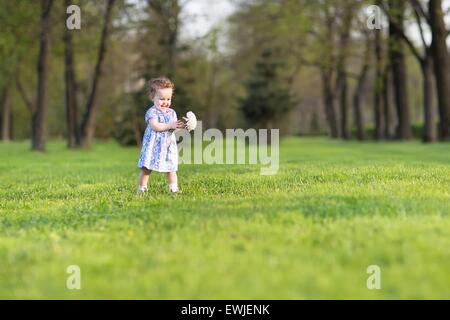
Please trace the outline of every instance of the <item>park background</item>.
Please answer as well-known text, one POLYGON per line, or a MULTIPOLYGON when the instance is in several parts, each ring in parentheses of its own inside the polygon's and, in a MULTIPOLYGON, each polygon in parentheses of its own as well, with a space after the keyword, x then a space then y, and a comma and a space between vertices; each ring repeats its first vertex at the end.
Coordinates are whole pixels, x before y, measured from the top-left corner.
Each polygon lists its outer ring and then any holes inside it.
POLYGON ((156 299, 203 298, 271 299, 346 298, 448 298, 450 293, 449 147, 450 131, 449 1, 432 0, 325 0, 321 1, 293 0, 204 1, 200 0, 0 1, 0 254, 0 296, 6 298, 148 298, 156 299), (183 194, 173 199, 167 192, 163 175, 152 175, 149 195, 136 197, 136 164, 145 123, 142 119, 149 105, 145 84, 151 77, 168 75, 176 84, 173 106, 180 116, 191 109, 203 123, 203 128, 280 128, 280 171, 270 178, 259 175, 258 165, 181 165, 180 182, 183 194), (80 265, 82 290, 69 290, 66 285, 68 265, 80 265), (378 290, 367 289, 367 267, 377 265, 382 271, 382 287, 378 290), (81 9, 81 29, 69 30, 65 23, 72 13, 65 10, 74 3, 81 9))

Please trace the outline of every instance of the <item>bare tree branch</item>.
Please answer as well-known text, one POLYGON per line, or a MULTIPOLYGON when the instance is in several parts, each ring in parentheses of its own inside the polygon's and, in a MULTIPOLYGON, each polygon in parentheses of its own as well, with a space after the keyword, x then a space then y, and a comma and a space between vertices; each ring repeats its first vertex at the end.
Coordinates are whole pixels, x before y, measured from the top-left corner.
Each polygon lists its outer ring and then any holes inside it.
POLYGON ((410 0, 411 5, 421 14, 424 19, 425 17, 425 19, 430 26, 431 24, 431 20, 429 15, 423 7, 421 3, 417 0, 410 0))
MULTIPOLYGON (((408 46, 415 57, 422 63, 426 57, 420 54, 416 47, 414 45, 404 32, 400 32, 400 34, 402 38, 408 46)), ((388 8, 386 8, 385 4, 381 3, 382 10, 383 10, 388 18, 390 24, 398 30, 402 30, 398 24, 393 20, 388 8)))
POLYGON ((420 12, 416 9, 418 8, 414 8, 414 10, 416 21, 418 25, 422 42, 425 49, 426 50, 430 49, 429 48, 426 42, 424 35, 424 31, 422 26, 422 22, 420 12))
POLYGON ((16 87, 26 106, 31 113, 33 113, 35 109, 35 102, 32 101, 32 99, 30 99, 26 93, 21 81, 20 80, 18 76, 16 79, 16 87))
MULTIPOLYGON (((418 0, 410 0, 410 2, 414 9, 418 14, 419 12, 421 17, 422 16, 430 26, 431 24, 431 20, 429 15, 418 0)), ((447 37, 450 35, 450 30, 447 30, 446 38, 447 37)), ((450 11, 450 8, 449 8, 446 13, 447 15, 450 11)))

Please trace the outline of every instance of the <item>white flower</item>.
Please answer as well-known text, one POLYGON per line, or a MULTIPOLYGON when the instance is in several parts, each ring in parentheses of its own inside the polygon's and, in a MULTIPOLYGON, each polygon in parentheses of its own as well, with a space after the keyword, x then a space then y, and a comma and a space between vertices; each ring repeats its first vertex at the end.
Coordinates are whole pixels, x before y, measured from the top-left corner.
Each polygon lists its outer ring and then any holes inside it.
POLYGON ((194 113, 190 111, 188 112, 187 113, 185 118, 184 118, 186 121, 186 129, 189 131, 191 131, 195 129, 197 125, 197 119, 194 113))

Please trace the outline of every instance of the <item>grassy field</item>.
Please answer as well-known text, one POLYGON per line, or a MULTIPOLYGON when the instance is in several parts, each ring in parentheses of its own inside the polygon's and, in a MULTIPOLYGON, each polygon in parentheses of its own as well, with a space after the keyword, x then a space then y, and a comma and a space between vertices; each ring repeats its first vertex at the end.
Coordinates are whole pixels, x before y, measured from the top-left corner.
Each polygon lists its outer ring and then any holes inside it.
POLYGON ((411 299, 450 298, 450 146, 446 144, 427 146, 416 143, 344 143, 320 138, 308 139, 288 138, 281 143, 279 173, 273 176, 260 176, 258 166, 196 165, 180 165, 179 178, 182 194, 174 198, 168 194, 164 174, 151 176, 150 193, 142 197, 135 195, 138 148, 122 148, 114 144, 98 144, 90 151, 68 151, 62 143, 51 143, 46 154, 30 153, 28 143, 0 144, 0 298, 51 298, 74 299, 96 298, 195 299, 411 299), (381 290, 368 290, 366 285, 368 265, 378 265, 381 269, 381 290), (77 264, 81 269, 81 290, 68 290, 66 267, 77 264))

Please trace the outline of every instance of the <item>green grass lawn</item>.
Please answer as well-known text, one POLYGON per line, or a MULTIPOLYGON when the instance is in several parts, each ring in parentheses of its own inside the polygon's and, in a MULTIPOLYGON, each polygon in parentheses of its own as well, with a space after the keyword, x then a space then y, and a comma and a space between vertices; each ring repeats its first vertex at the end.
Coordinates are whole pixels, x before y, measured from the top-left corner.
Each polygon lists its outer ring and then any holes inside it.
POLYGON ((51 143, 46 154, 31 153, 27 143, 0 144, 0 298, 51 298, 74 299, 96 298, 195 299, 404 299, 450 299, 450 144, 426 146, 418 143, 366 143, 330 141, 322 138, 310 139, 289 138, 281 142, 279 173, 273 176, 260 176, 259 166, 239 165, 180 165, 179 180, 183 194, 173 197, 168 194, 164 174, 151 175, 150 193, 140 198, 135 194, 138 148, 120 148, 114 144, 99 144, 87 151, 69 151, 63 143, 51 143), (369 290, 366 285, 368 265, 378 265, 381 269, 381 290, 369 290), (66 267, 77 264, 81 269, 81 290, 68 290, 66 267))

